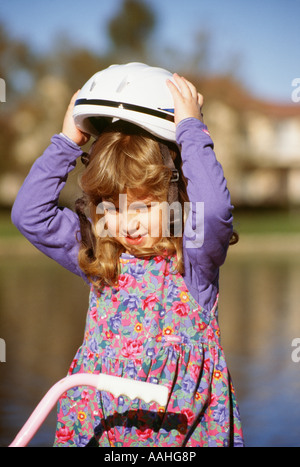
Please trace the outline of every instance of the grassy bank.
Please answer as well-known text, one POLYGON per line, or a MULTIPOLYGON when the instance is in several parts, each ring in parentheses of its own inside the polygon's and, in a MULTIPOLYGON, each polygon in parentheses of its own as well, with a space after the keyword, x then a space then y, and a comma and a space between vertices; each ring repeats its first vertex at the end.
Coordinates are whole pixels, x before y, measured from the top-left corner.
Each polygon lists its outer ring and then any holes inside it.
POLYGON ((246 210, 242 211, 236 210, 234 213, 234 228, 242 235, 272 235, 285 234, 285 235, 292 234, 292 235, 299 234, 300 236, 300 211, 296 210, 292 211, 284 210, 246 210))
POLYGON ((14 225, 12 224, 9 211, 0 211, 0 239, 5 239, 15 237, 19 237, 20 235, 18 231, 14 225))

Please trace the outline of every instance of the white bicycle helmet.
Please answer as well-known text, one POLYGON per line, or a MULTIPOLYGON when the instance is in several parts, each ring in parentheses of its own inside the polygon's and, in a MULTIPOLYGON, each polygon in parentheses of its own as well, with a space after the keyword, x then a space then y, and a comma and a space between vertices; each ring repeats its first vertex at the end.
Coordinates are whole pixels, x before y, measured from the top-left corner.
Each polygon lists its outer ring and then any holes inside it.
POLYGON ((73 114, 76 126, 87 133, 97 137, 107 123, 115 119, 121 119, 136 124, 159 138, 170 141, 175 142, 174 104, 172 96, 166 84, 167 79, 173 80, 170 72, 161 68, 151 67, 142 63, 129 63, 124 65, 113 65, 91 77, 82 88, 76 101, 73 114))

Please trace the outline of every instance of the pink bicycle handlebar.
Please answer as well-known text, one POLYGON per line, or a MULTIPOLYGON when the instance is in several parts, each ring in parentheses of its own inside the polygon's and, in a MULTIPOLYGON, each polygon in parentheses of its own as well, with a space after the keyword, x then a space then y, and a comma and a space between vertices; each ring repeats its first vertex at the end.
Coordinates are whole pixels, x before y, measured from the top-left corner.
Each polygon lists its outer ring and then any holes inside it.
POLYGON ((70 389, 79 386, 87 386, 95 388, 100 391, 102 390, 110 392, 116 397, 121 395, 125 395, 132 399, 139 398, 148 403, 152 401, 156 402, 161 406, 166 407, 168 399, 168 391, 167 387, 145 382, 137 381, 121 377, 112 376, 104 374, 92 375, 94 374, 79 373, 65 378, 56 383, 46 394, 35 409, 25 424, 9 447, 25 447, 34 436, 49 414, 59 399, 61 395, 70 389))

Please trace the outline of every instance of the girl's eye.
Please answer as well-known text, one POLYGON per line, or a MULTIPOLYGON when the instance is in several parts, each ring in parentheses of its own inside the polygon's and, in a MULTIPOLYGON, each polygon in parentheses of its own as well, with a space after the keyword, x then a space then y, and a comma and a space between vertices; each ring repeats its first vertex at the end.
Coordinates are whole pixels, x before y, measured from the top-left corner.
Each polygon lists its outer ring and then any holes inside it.
POLYGON ((119 212, 119 208, 113 207, 106 207, 105 209, 105 213, 114 214, 120 213, 119 212))
POLYGON ((134 211, 137 213, 145 213, 149 211, 150 209, 151 211, 151 204, 147 205, 143 204, 144 205, 138 205, 134 207, 134 211))

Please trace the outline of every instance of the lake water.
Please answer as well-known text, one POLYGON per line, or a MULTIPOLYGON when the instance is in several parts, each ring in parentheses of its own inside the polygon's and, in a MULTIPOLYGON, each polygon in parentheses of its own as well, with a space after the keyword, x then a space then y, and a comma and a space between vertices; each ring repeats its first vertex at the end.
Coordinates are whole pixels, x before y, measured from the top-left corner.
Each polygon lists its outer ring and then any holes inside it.
MULTIPOLYGON (((234 253, 230 253, 226 263, 221 270, 220 321, 223 345, 234 383, 240 407, 246 444, 250 447, 266 446, 271 447, 300 447, 300 363, 292 361, 292 340, 300 336, 300 255, 248 254, 239 254, 238 244, 234 253)), ((0 337, 6 342, 6 363, 0 363, 0 446, 8 446, 40 400, 52 385, 65 376, 73 356, 82 342, 88 298, 88 288, 82 281, 35 251, 33 247, 6 249, 2 247, 0 267, 0 337)), ((55 429, 55 409, 32 441, 30 446, 52 446, 55 429)))

